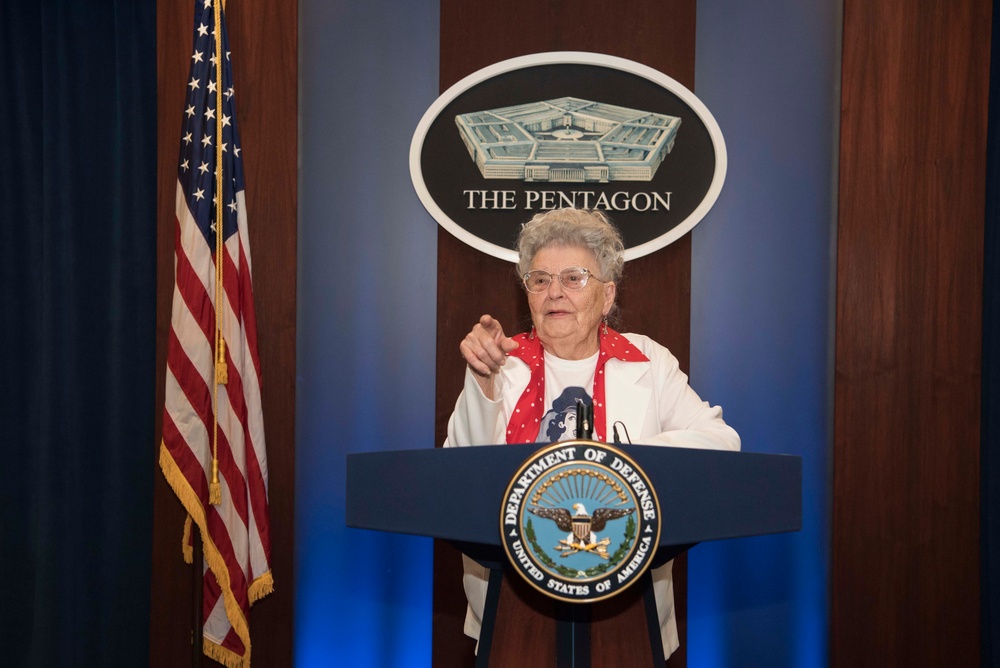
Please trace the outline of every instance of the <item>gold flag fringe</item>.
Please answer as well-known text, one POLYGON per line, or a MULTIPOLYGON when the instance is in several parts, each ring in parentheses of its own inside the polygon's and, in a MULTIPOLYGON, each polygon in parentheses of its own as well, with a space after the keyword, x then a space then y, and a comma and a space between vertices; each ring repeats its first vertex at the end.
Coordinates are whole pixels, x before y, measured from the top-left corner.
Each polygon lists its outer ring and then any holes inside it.
POLYGON ((190 515, 187 515, 185 519, 182 541, 182 551, 184 562, 188 564, 193 564, 192 526, 192 519, 190 515))
POLYGON ((203 638, 203 653, 210 658, 230 668, 249 668, 249 647, 247 654, 246 659, 222 646, 217 644, 206 638, 203 638))
MULTIPOLYGON (((159 465, 168 483, 180 500, 189 517, 185 524, 185 535, 189 536, 188 520, 198 526, 202 541, 204 558, 222 590, 224 605, 228 619, 246 648, 246 656, 242 657, 203 637, 204 654, 231 668, 249 668, 251 647, 248 622, 235 599, 224 559, 207 531, 205 509, 163 442, 161 441, 159 465)), ((256 578, 250 586, 248 593, 251 604, 273 591, 273 576, 268 572, 256 578)), ((185 557, 190 564, 193 557, 185 557)))
POLYGON ((272 574, 268 572, 263 575, 255 579, 251 584, 249 588, 249 600, 251 605, 260 599, 274 592, 274 586, 272 574))

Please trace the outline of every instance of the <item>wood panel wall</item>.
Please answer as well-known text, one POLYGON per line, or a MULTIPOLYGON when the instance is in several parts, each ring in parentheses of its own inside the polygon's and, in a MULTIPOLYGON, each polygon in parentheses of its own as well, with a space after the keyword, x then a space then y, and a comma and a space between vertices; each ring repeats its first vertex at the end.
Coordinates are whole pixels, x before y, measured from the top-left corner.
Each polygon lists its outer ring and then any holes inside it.
MULTIPOLYGON (((297 2, 227 0, 227 25, 233 62, 237 118, 243 149, 249 228, 263 385, 263 407, 268 454, 274 592, 253 606, 250 617, 253 666, 290 666, 293 654, 294 434, 296 303, 297 142, 297 2)), ((158 157, 157 422, 155 446, 158 452, 162 414, 166 346, 173 283, 174 201, 182 111, 192 45, 194 4, 191 0, 158 0, 158 157)), ((150 666, 174 667, 191 664, 191 627, 195 572, 181 560, 182 507, 157 468, 154 475, 154 513, 152 607, 150 626, 150 666)), ((205 656, 203 665, 218 665, 205 656)))
MULTIPOLYGON (((482 0, 441 0, 441 92, 465 76, 495 62, 532 53, 566 50, 599 52, 634 60, 663 72, 694 89, 695 0, 627 0, 597 0, 583 4, 562 0, 541 3, 518 0, 499 3, 482 0), (606 20, 614 16, 613 30, 606 20)), ((526 302, 511 264, 488 256, 461 243, 442 229, 439 238, 436 434, 438 444, 445 439, 447 421, 462 386, 464 367, 457 345, 484 312, 502 321, 508 333, 520 331, 517 326, 530 322, 526 302)), ((670 348, 688 371, 690 316, 690 235, 662 250, 627 264, 619 297, 623 330, 644 333, 670 348)), ((461 633, 466 604, 461 584, 462 565, 458 552, 440 541, 435 548, 433 665, 448 668, 473 665, 473 643, 461 633)), ((686 560, 675 561, 675 585, 682 647, 669 662, 671 666, 685 666, 686 560)))
POLYGON ((831 666, 979 666, 979 498, 981 314, 985 171, 991 4, 988 0, 846 0, 844 8, 838 254, 837 269, 831 604, 831 666))

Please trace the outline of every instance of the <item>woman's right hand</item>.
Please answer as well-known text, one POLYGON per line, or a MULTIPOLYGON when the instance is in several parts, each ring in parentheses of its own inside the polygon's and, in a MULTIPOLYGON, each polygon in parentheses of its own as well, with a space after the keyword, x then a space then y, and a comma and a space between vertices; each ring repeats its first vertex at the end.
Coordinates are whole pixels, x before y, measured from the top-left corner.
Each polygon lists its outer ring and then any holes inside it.
POLYGON ((519 344, 511 338, 506 336, 500 323, 489 315, 483 315, 478 322, 460 343, 460 350, 467 364, 472 371, 487 398, 493 399, 493 377, 506 362, 507 354, 517 348, 519 344))

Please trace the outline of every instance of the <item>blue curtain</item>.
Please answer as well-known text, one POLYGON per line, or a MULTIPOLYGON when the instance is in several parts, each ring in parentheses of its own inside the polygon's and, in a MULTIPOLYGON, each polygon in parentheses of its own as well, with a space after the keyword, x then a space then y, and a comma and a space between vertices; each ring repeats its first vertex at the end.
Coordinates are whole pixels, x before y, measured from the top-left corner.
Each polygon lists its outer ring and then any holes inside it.
POLYGON ((997 42, 1000 37, 1000 1, 994 0, 993 7, 991 70, 987 158, 986 211, 984 249, 983 354, 981 450, 981 608, 982 625, 981 666, 1000 666, 1000 49, 997 42))
POLYGON ((156 2, 97 0, 78 2, 0 0, 0 426, 0 578, 0 635, 4 666, 133 666, 148 664, 155 398, 156 97, 156 2))

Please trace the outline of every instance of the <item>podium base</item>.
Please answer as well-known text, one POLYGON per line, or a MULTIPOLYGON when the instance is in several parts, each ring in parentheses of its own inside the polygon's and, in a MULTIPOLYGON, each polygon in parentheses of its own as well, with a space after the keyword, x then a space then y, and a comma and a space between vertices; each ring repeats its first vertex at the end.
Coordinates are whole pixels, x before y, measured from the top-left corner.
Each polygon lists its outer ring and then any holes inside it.
POLYGON ((608 600, 590 604, 564 603, 545 596, 516 576, 505 576, 501 569, 491 569, 477 658, 476 668, 520 668, 525 665, 564 668, 587 668, 610 665, 664 667, 664 659, 651 577, 648 572, 630 589, 608 600))

